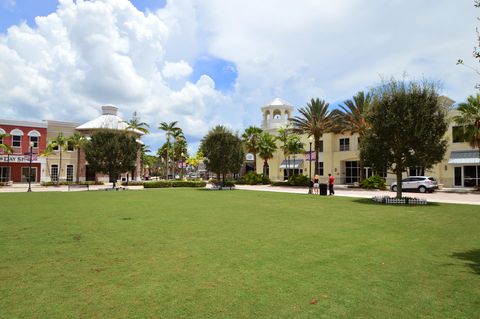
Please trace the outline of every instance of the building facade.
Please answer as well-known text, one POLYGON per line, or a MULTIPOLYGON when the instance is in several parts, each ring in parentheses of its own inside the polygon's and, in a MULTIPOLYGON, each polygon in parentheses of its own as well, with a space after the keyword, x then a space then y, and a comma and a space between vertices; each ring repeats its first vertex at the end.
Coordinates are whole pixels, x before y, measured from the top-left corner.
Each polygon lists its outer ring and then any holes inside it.
MULTIPOLYGON (((47 153, 47 145, 61 134, 67 139, 77 132, 88 138, 94 131, 102 129, 127 130, 136 136, 138 143, 142 143, 140 139, 144 132, 128 129, 128 124, 117 115, 118 108, 111 106, 102 106, 102 115, 84 124, 72 122, 49 120, 37 122, 6 120, 0 119, 0 134, 8 134, 8 137, 0 138, 0 143, 11 147, 12 152, 8 152, 0 148, 0 182, 7 182, 24 183, 28 182, 29 174, 31 175, 31 182, 65 181, 70 182, 78 181, 97 181, 108 182, 110 178, 100 173, 89 170, 84 151, 75 148, 69 144, 63 149, 58 147, 47 153), (30 145, 32 153, 30 166, 30 145)), ((119 179, 138 180, 142 178, 140 160, 140 154, 137 155, 136 172, 125 172, 119 179)))
POLYGON ((7 137, 0 138, 0 143, 11 147, 11 152, 0 148, 0 182, 9 182, 9 181, 26 183, 30 180, 32 182, 38 182, 45 178, 46 163, 45 158, 39 156, 45 149, 47 141, 47 124, 42 122, 17 121, 7 120, 0 120, 0 134, 7 134, 7 137))
MULTIPOLYGON (((325 133, 321 139, 319 158, 316 159, 312 142, 310 154, 310 141, 305 134, 300 137, 304 144, 305 152, 285 158, 280 148, 281 143, 277 142, 278 149, 274 154, 273 158, 268 161, 268 174, 270 179, 274 181, 286 180, 288 176, 294 173, 309 176, 320 175, 320 182, 327 183, 328 173, 334 176, 337 184, 355 184, 360 181, 359 140, 359 134, 343 134, 325 133), (318 161, 319 172, 314 171, 315 161, 318 161)), ((426 175, 435 177, 444 187, 471 187, 480 185, 480 160, 479 151, 471 148, 467 142, 456 137, 455 131, 461 129, 451 120, 447 135, 449 143, 448 149, 443 160, 428 171, 414 166, 408 169, 404 176, 426 175)), ((277 136, 279 127, 286 127, 294 108, 291 104, 278 98, 262 108, 262 122, 261 129, 277 136)), ((262 173, 264 162, 257 154, 257 162, 256 173, 262 173)), ((384 176, 388 186, 396 180, 396 175, 388 173, 384 176)), ((374 171, 369 167, 364 167, 366 177, 372 176, 374 171)), ((454 116, 456 111, 452 111, 449 115, 454 116)), ((448 104, 452 105, 453 101, 448 99, 448 104)))

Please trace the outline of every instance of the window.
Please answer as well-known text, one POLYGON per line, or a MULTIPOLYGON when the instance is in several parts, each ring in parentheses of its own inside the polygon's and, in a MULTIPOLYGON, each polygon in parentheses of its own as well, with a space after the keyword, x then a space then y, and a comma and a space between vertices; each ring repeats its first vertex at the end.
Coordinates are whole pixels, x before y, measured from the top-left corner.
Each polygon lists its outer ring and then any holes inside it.
POLYGON ((323 140, 320 140, 319 147, 319 152, 323 152, 324 151, 323 144, 324 146, 323 140))
POLYGON ((37 168, 35 167, 22 167, 21 170, 21 181, 22 183, 26 183, 30 181, 32 182, 36 182, 37 170, 37 168))
POLYGON ((33 145, 34 148, 38 148, 39 138, 38 136, 30 136, 30 142, 34 144, 33 145))
POLYGON ((51 165, 50 177, 52 182, 57 182, 58 180, 58 175, 59 171, 58 169, 58 165, 54 164, 55 165, 51 165))
POLYGON ((0 167, 0 182, 8 182, 10 179, 10 167, 0 167))
POLYGON ((12 138, 12 147, 21 147, 21 136, 19 135, 13 135, 12 138))
POLYGON ((321 176, 324 176, 324 163, 322 162, 318 162, 318 170, 317 174, 321 176))
POLYGON ((67 142, 67 151, 71 151, 70 152, 74 151, 74 148, 72 143, 71 142, 67 142))
POLYGON ((73 180, 74 171, 73 170, 73 165, 67 165, 66 178, 66 179, 68 182, 72 182, 73 180))
POLYGON ((349 138, 341 138, 340 141, 340 151, 349 151, 349 138))
POLYGON ((58 151, 59 149, 59 148, 58 144, 54 144, 54 146, 52 148, 53 151, 58 151))
POLYGON ((360 176, 360 168, 359 161, 346 161, 345 163, 346 173, 345 175, 347 184, 351 184, 357 182, 359 182, 360 176))
POLYGON ((425 175, 425 171, 424 168, 420 167, 410 167, 409 170, 409 176, 423 176, 425 175))
POLYGON ((465 127, 463 126, 455 126, 453 127, 452 128, 452 142, 455 143, 462 143, 467 141, 465 133, 465 127))

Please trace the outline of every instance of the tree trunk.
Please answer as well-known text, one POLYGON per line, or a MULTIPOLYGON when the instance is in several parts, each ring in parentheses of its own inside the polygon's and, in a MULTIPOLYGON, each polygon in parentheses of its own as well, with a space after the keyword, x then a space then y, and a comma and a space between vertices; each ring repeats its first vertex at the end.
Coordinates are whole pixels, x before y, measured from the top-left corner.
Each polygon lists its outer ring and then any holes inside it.
POLYGON ((263 172, 263 176, 266 177, 267 177, 267 173, 268 163, 266 159, 264 161, 263 172))
POLYGON ((76 184, 79 184, 79 180, 80 166, 79 168, 80 160, 80 148, 77 148, 77 161, 76 178, 76 184))
POLYGON ((59 146, 60 157, 58 173, 57 180, 57 187, 59 184, 61 175, 62 167, 62 147, 59 146))
POLYGON ((294 176, 297 175, 295 169, 295 161, 296 157, 294 153, 293 155, 293 174, 294 176))
POLYGON ((396 198, 401 199, 402 197, 402 170, 398 169, 397 171, 396 169, 396 173, 397 187, 396 198))
POLYGON ((315 175, 319 174, 319 160, 318 162, 319 156, 319 152, 320 138, 314 140, 315 158, 314 168, 315 168, 315 175))
POLYGON ((256 160, 257 154, 256 152, 253 153, 254 157, 254 161, 253 163, 254 169, 254 173, 257 174, 257 168, 256 164, 257 164, 256 160))

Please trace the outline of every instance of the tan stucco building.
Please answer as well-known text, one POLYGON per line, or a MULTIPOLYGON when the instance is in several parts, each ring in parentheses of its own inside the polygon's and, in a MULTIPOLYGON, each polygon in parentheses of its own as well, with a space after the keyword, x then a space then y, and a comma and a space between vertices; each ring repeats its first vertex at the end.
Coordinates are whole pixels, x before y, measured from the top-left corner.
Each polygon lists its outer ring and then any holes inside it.
MULTIPOLYGON (((436 165, 430 170, 425 171, 419 168, 411 168, 403 174, 406 176, 423 175, 433 176, 445 187, 468 187, 480 185, 480 160, 478 151, 471 148, 467 142, 454 139, 453 131, 456 127, 455 123, 451 121, 447 134, 449 145, 448 149, 442 162, 436 165)), ((343 134, 325 133, 321 140, 321 151, 318 157, 320 182, 326 182, 329 173, 334 176, 337 184, 355 184, 360 180, 359 149, 359 134, 343 134)), ((297 173, 309 176, 311 168, 311 176, 315 175, 314 168, 315 155, 312 148, 312 161, 310 166, 310 155, 309 150, 310 142, 307 136, 303 135, 301 139, 305 147, 305 152, 301 154, 296 154, 294 162, 292 154, 289 161, 285 158, 280 147, 281 143, 277 142, 278 148, 272 159, 268 161, 269 167, 268 173, 271 180, 276 181, 286 180, 288 174, 287 169, 292 174, 295 169, 297 173)), ((278 136, 278 128, 287 126, 288 120, 292 115, 294 108, 291 104, 281 99, 277 98, 262 108, 262 130, 278 136)), ((257 154, 257 173, 263 173, 263 161, 257 154)), ((388 185, 396 179, 395 175, 388 173, 385 177, 388 185)), ((366 176, 371 176, 373 173, 371 168, 365 166, 366 176)), ((450 105, 454 104, 452 100, 447 99, 450 105)), ((456 113, 452 110, 451 117, 456 113)))

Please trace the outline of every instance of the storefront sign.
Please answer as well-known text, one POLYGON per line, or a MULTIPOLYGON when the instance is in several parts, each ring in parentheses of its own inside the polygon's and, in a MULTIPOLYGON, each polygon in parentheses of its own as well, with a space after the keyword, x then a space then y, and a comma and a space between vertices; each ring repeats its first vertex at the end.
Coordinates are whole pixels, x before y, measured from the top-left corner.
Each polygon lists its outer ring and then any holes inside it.
MULTIPOLYGON (((13 155, 8 156, 6 155, 0 155, 0 162, 21 163, 29 163, 30 161, 30 156, 28 155, 19 155, 21 156, 13 155)), ((33 155, 32 158, 32 163, 40 163, 40 162, 37 155, 33 155)))

